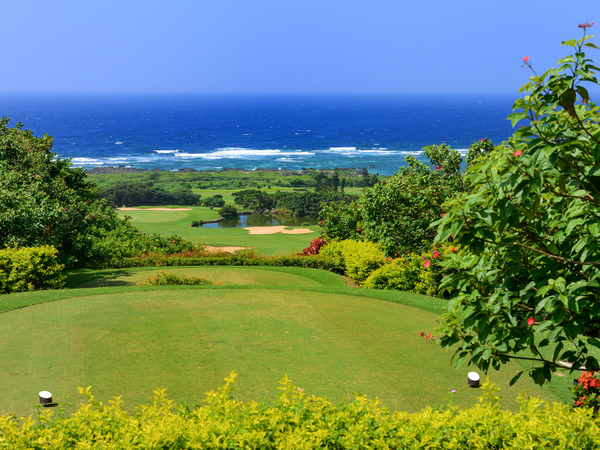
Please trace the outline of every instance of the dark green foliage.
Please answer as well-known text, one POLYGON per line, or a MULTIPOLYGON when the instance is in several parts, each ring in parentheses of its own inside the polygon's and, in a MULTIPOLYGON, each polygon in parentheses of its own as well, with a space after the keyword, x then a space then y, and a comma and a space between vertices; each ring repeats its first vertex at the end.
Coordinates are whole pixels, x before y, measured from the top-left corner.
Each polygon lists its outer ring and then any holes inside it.
POLYGON ((355 196, 329 191, 311 192, 278 192, 271 194, 258 190, 252 189, 234 193, 235 203, 245 208, 253 210, 278 209, 287 211, 294 216, 303 217, 318 217, 321 203, 327 204, 336 203, 346 200, 356 198, 355 196))
POLYGON ((222 195, 218 194, 217 195, 205 198, 206 199, 202 200, 202 205, 207 207, 216 208, 220 208, 224 206, 225 204, 225 200, 223 200, 222 195))
POLYGON ((456 353, 457 365, 466 358, 482 369, 497 368, 514 358, 525 358, 533 362, 528 373, 539 384, 551 379, 561 360, 596 371, 600 362, 588 351, 593 347, 600 347, 600 229, 600 115, 597 107, 590 99, 584 83, 599 84, 595 74, 599 70, 583 52, 597 48, 585 38, 578 41, 572 40, 562 44, 574 48, 574 54, 559 61, 559 67, 530 78, 530 82, 520 89, 528 94, 515 102, 510 118, 514 125, 523 119, 529 119, 505 144, 470 166, 467 175, 473 191, 446 202, 447 215, 433 225, 438 226, 438 241, 457 241, 463 249, 449 260, 449 266, 458 271, 447 278, 444 286, 458 291, 450 301, 448 313, 441 317, 442 344, 447 347, 458 345, 456 353))
MULTIPOLYGON (((143 235, 126 221, 121 220, 105 199, 98 201, 95 185, 89 183, 83 170, 71 167, 70 161, 57 158, 55 153, 51 152, 52 138, 46 135, 41 138, 36 137, 28 130, 23 130, 20 123, 14 128, 7 128, 8 119, 0 119, 0 246, 35 247, 50 245, 58 250, 59 260, 68 267, 75 267, 93 259, 111 256, 121 249, 124 256, 138 254, 130 249, 146 247, 125 239, 143 240, 143 235)), ((167 249, 177 238, 154 238, 161 241, 160 248, 167 249)))
POLYGON ((238 219, 239 217, 239 213, 236 208, 232 205, 226 205, 218 211, 221 217, 225 219, 238 219))
POLYGON ((263 191, 255 189, 249 189, 233 193, 234 200, 235 204, 239 205, 243 208, 256 211, 257 210, 271 209, 275 207, 275 201, 271 195, 263 191))
POLYGON ((359 240, 363 239, 362 228, 362 214, 358 201, 348 203, 342 201, 337 203, 322 204, 319 215, 320 219, 321 235, 327 239, 337 239, 344 240, 348 239, 359 240))
POLYGON ((100 198, 104 198, 110 203, 116 206, 123 206, 158 205, 197 205, 201 196, 193 193, 189 187, 183 186, 179 186, 175 191, 168 191, 162 188, 156 186, 151 182, 140 182, 134 183, 118 182, 113 185, 105 187, 100 189, 98 194, 100 198))
POLYGON ((358 197, 354 195, 332 192, 278 192, 273 195, 277 208, 281 208, 289 210, 294 215, 300 217, 318 217, 320 209, 322 204, 338 203, 342 201, 352 201, 358 197))

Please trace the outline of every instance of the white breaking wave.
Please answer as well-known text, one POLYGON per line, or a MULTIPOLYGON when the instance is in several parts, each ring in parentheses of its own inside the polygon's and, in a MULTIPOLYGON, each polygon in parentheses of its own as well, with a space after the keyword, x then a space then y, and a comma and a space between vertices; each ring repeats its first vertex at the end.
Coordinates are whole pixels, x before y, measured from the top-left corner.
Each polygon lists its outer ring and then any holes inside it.
POLYGON ((329 150, 334 151, 343 151, 356 150, 356 147, 330 147, 329 150))
POLYGON ((73 165, 81 165, 100 164, 104 164, 104 162, 98 159, 97 159, 81 157, 79 158, 73 158, 72 161, 73 165))
POLYGON ((179 152, 179 150, 155 150, 153 151, 160 154, 164 154, 175 153, 179 152))
POLYGON ((311 156, 315 154, 314 152, 296 151, 283 151, 276 149, 259 150, 255 149, 239 148, 226 148, 222 149, 218 149, 210 153, 175 153, 174 156, 186 159, 189 158, 214 159, 252 159, 268 157, 295 156, 301 155, 306 156, 311 156))
POLYGON ((114 143, 116 144, 114 145, 121 145, 125 143, 122 143, 124 142, 118 141, 114 143))

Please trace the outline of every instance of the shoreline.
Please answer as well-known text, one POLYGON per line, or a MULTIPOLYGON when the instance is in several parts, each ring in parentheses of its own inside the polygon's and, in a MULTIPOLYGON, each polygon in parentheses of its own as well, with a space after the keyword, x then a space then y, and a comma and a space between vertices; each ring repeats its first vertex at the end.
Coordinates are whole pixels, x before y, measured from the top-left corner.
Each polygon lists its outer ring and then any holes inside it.
MULTIPOLYGON (((182 168, 175 170, 155 168, 153 169, 139 168, 124 166, 116 166, 106 167, 98 166, 91 169, 83 169, 87 175, 106 175, 143 173, 141 174, 156 173, 217 173, 236 172, 245 174, 262 173, 268 173, 306 175, 313 173, 320 172, 328 174, 332 174, 335 169, 315 169, 303 168, 295 170, 293 169, 272 169, 256 168, 252 170, 241 168, 224 168, 217 170, 212 169, 202 170, 191 168, 182 168)), ((351 168, 337 167, 340 171, 344 172, 344 177, 348 177, 361 176, 361 168, 351 168)), ((373 173, 370 171, 376 167, 371 164, 368 168, 370 175, 380 175, 377 173, 373 173)))

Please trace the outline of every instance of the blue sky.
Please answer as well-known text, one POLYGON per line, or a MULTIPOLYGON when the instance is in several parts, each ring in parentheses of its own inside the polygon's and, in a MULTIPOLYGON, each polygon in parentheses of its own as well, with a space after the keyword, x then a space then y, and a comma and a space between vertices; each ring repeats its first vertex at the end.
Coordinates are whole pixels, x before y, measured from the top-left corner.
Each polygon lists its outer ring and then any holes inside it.
MULTIPOLYGON (((568 4, 563 1, 433 0, 410 1, 354 0, 194 0, 117 0, 86 1, 78 0, 21 0, 3 3, 0 19, 1 55, 0 92, 91 92, 330 93, 513 93, 527 81, 528 72, 521 67, 521 58, 529 55, 536 70, 544 71, 567 53, 559 41, 581 36, 577 23, 599 21, 590 34, 600 29, 600 5, 597 1, 581 0, 568 4)), ((600 50, 593 56, 600 64, 600 50)))

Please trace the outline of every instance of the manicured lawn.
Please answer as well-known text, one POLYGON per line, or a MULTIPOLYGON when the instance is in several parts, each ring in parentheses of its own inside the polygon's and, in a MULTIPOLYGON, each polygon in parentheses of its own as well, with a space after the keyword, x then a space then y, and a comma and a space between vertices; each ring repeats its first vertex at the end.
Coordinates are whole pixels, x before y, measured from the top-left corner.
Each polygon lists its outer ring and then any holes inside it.
POLYGON ((234 284, 238 285, 307 286, 319 286, 346 287, 345 283, 339 275, 321 270, 291 267, 239 267, 235 266, 229 267, 181 266, 183 267, 147 268, 139 268, 95 271, 89 270, 79 270, 68 273, 67 286, 71 288, 83 288, 109 286, 128 286, 147 281, 147 277, 153 277, 160 269, 178 275, 205 277, 214 281, 221 281, 223 285, 234 284))
MULTIPOLYGON (((201 401, 205 392, 218 386, 232 369, 239 373, 237 399, 271 400, 276 393, 277 382, 286 374, 310 394, 325 396, 336 402, 360 392, 373 398, 378 396, 389 408, 416 411, 428 405, 442 404, 452 388, 458 390, 452 397, 455 404, 471 405, 482 391, 466 387, 466 367, 457 370, 449 363, 449 354, 434 344, 427 344, 418 332, 433 332, 441 300, 399 292, 380 292, 338 287, 308 286, 304 288, 276 286, 223 286, 219 287, 179 287, 173 288, 121 287, 39 292, 6 296, 5 310, 22 306, 1 314, 0 332, 4 339, 0 356, 0 413, 31 414, 40 390, 50 390, 58 403, 78 403, 76 388, 90 386, 102 401, 121 394, 127 406, 150 400, 153 388, 166 387, 172 398, 194 404, 201 401), (421 309, 392 301, 422 305, 421 309)), ((514 409, 516 396, 523 390, 550 400, 554 398, 550 390, 538 388, 525 378, 509 389, 508 382, 517 370, 517 365, 510 365, 490 378, 503 388, 504 404, 514 409)), ((243 270, 248 270, 246 277, 256 277, 264 268, 234 268, 230 275, 241 278, 243 270)), ((302 272, 271 271, 273 278, 291 275, 303 278, 302 272)))
POLYGON ((118 212, 121 217, 127 215, 132 217, 131 222, 142 231, 148 233, 156 233, 166 236, 174 234, 193 242, 213 246, 229 246, 254 247, 259 254, 271 255, 297 253, 308 246, 311 240, 319 237, 318 226, 304 227, 300 228, 310 228, 315 233, 294 235, 286 234, 258 235, 250 235, 247 230, 240 228, 221 229, 215 228, 192 227, 188 225, 194 220, 209 220, 218 218, 218 213, 204 207, 191 207, 192 211, 150 211, 142 209, 118 212))

